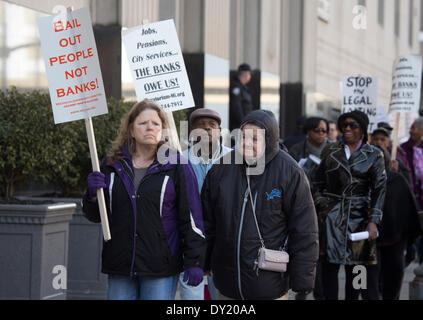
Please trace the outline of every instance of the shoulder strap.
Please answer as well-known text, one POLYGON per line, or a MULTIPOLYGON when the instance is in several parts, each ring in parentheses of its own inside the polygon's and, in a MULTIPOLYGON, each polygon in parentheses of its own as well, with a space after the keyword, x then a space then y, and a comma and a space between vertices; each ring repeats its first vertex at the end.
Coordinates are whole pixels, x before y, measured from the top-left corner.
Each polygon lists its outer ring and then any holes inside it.
POLYGON ((253 214, 255 222, 260 240, 262 247, 265 248, 264 241, 260 232, 256 215, 255 210, 255 203, 253 202, 251 189, 250 184, 250 178, 248 174, 247 175, 247 181, 249 194, 252 207, 253 214))

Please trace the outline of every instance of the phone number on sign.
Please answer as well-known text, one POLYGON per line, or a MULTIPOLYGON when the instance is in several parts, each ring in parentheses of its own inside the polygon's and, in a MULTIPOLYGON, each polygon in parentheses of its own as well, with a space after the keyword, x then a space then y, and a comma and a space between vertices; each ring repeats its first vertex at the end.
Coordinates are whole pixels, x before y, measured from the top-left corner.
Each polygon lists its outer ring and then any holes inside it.
POLYGON ((166 109, 170 108, 179 107, 183 106, 183 102, 181 101, 175 101, 177 102, 172 102, 164 104, 162 104, 162 107, 166 109))

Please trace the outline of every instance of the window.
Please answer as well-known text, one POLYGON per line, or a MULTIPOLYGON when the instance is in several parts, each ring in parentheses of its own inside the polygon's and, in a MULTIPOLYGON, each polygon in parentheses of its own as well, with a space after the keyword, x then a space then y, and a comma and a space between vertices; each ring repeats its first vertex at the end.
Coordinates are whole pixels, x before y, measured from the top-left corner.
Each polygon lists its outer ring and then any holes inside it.
POLYGON ((400 13, 400 9, 399 0, 395 0, 395 10, 394 12, 395 16, 394 27, 395 34, 398 38, 399 34, 399 27, 400 13))
POLYGON ((414 4, 414 0, 409 0, 409 45, 412 46, 413 44, 413 18, 414 4))
POLYGON ((383 28, 384 22, 384 17, 385 7, 384 9, 385 0, 378 0, 378 22, 383 28))

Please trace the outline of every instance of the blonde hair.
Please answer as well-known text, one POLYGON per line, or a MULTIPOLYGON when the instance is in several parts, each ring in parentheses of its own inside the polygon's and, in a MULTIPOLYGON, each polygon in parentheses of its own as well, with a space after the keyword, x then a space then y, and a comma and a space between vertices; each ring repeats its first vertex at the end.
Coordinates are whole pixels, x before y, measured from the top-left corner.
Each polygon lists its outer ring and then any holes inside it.
MULTIPOLYGON (((129 152, 131 156, 135 153, 136 149, 136 145, 135 140, 131 135, 131 130, 135 121, 139 114, 148 109, 156 111, 162 123, 163 134, 165 134, 168 128, 167 116, 163 110, 159 105, 152 101, 145 98, 143 101, 135 103, 128 113, 122 118, 121 124, 119 129, 118 134, 112 145, 112 149, 109 155, 109 164, 123 157, 120 150, 123 145, 127 144, 129 152)), ((164 141, 159 143, 158 147, 164 143, 164 141)))

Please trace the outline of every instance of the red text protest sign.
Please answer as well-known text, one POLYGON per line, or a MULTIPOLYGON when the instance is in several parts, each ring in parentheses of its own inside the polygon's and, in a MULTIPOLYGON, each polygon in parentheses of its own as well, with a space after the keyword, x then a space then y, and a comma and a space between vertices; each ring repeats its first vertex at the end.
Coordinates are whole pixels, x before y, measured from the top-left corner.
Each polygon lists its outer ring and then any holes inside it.
POLYGON ((83 119, 107 113, 107 106, 98 55, 90 17, 89 11, 86 7, 75 11, 38 19, 38 24, 46 69, 55 123, 60 123, 83 119))

